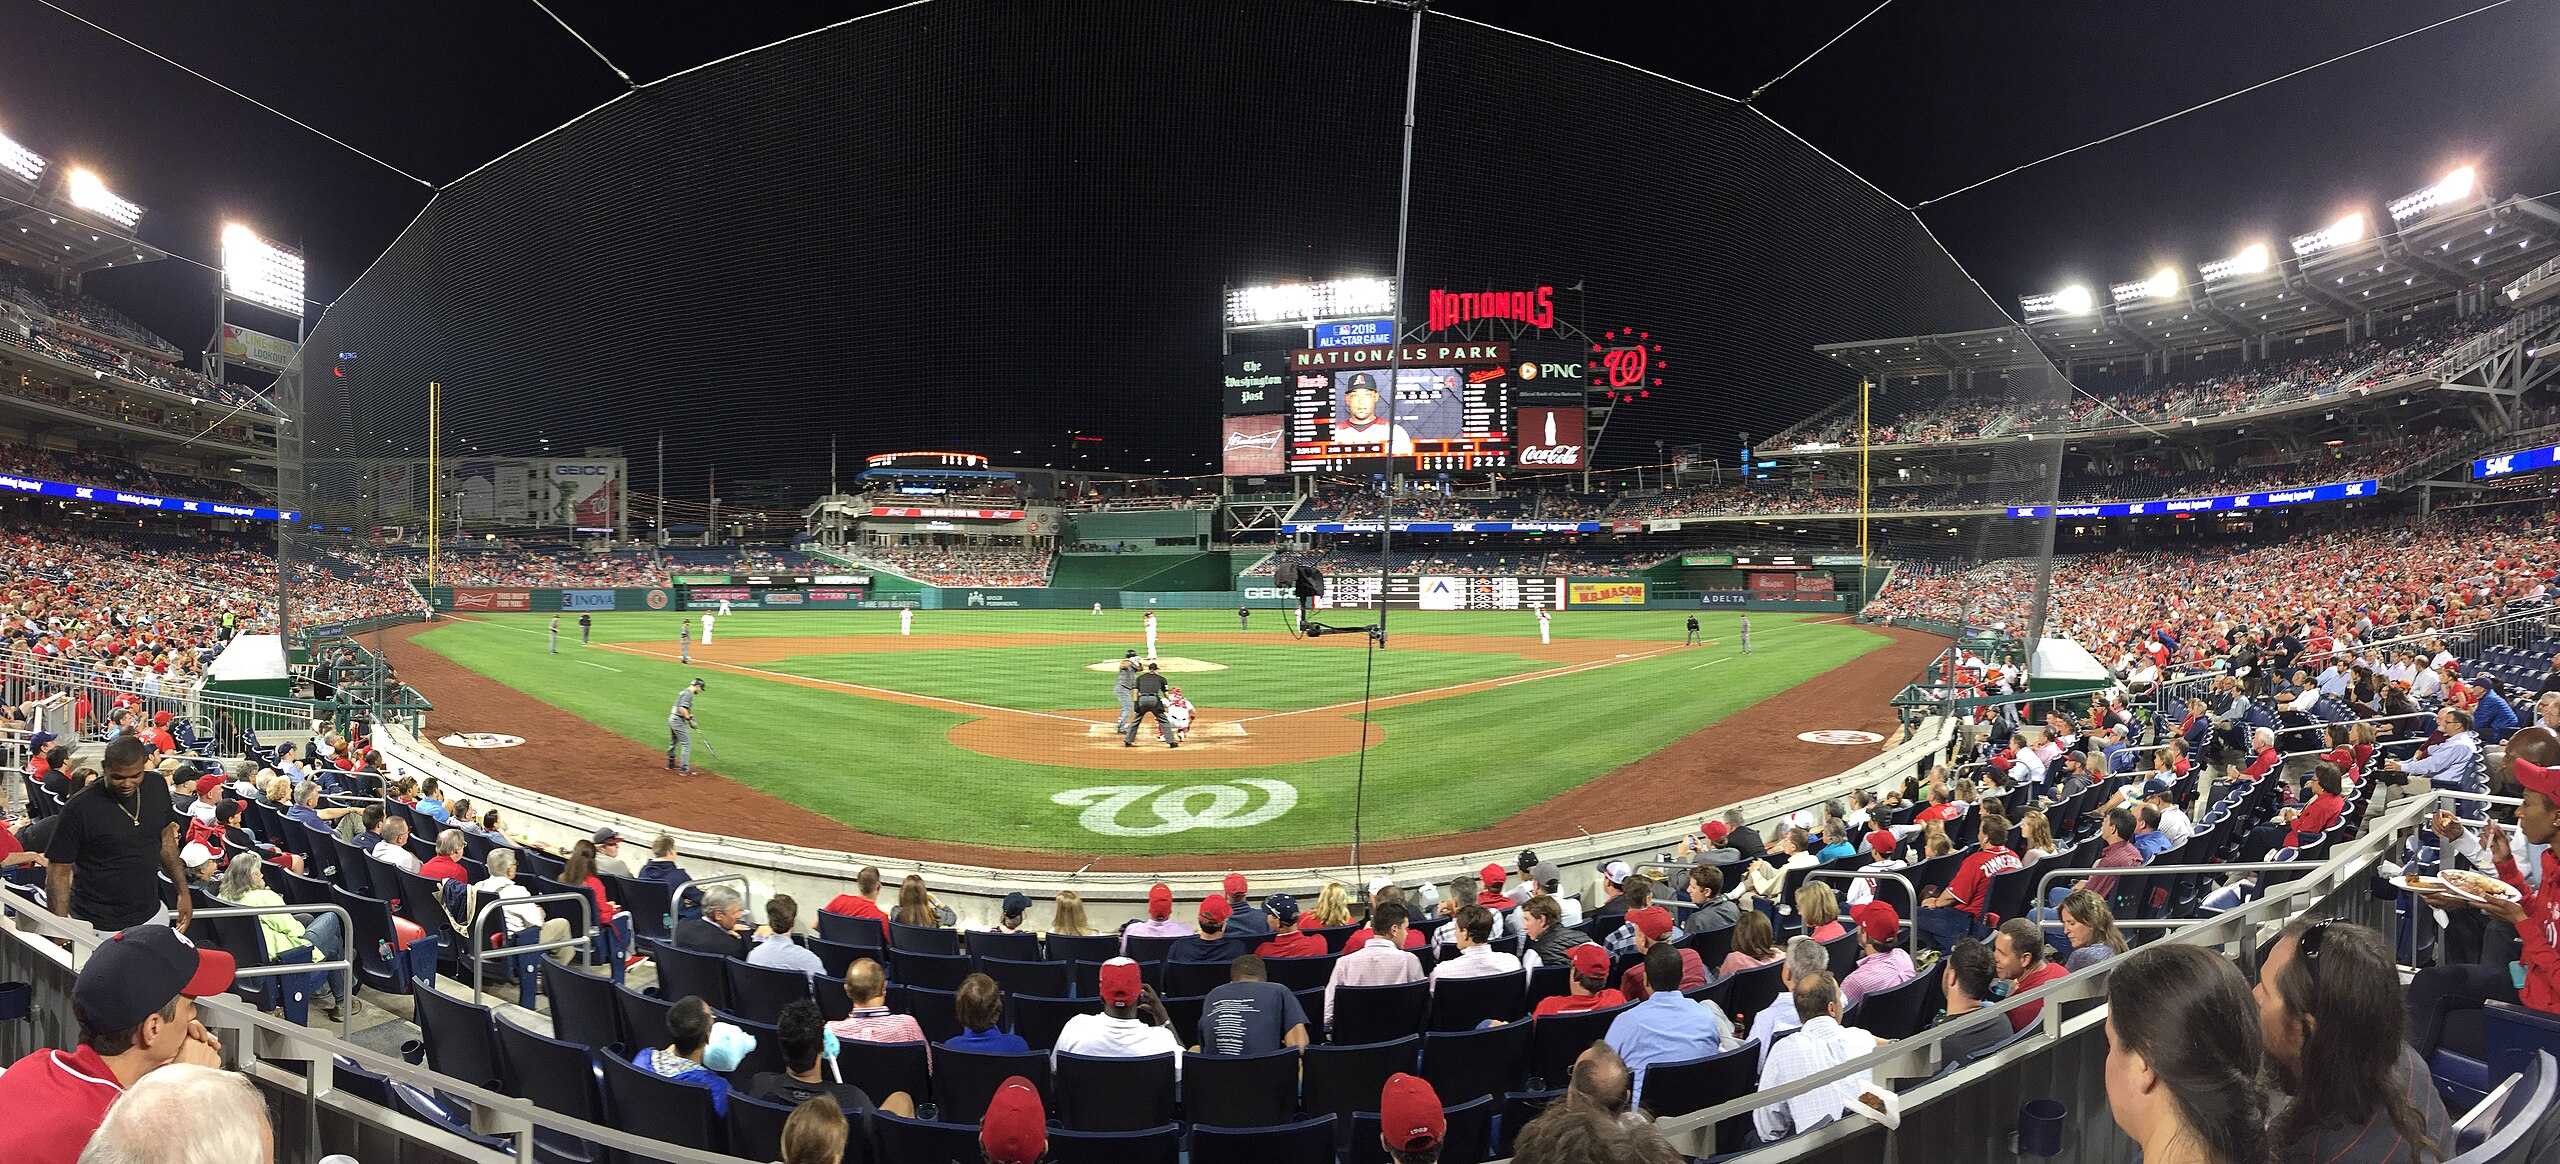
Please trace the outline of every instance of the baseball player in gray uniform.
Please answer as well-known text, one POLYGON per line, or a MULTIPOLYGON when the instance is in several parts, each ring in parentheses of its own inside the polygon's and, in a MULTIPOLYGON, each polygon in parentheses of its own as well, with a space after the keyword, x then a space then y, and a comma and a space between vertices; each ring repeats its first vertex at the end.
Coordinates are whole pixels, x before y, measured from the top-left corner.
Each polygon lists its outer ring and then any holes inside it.
POLYGON ((690 629, 690 623, 680 617, 679 624, 679 653, 680 663, 689 665, 690 629))
POLYGON ((555 615, 549 620, 548 631, 548 639, 549 653, 556 655, 558 653, 557 646, 559 634, 559 617, 555 615))
POLYGON ((690 773, 690 749, 694 722, 693 701, 695 694, 707 688, 705 682, 698 677, 681 689, 672 706, 668 722, 671 740, 667 755, 668 769, 690 773))
POLYGON ((1125 653, 1118 666, 1115 693, 1118 703, 1119 713, 1114 726, 1114 731, 1124 731, 1132 720, 1134 695, 1140 670, 1137 660, 1137 651, 1131 650, 1125 653))

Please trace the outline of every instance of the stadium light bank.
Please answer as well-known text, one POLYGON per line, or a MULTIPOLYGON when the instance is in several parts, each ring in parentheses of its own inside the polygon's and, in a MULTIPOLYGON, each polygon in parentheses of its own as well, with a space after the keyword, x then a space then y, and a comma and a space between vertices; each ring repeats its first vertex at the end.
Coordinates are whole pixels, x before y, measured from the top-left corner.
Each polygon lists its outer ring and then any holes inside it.
POLYGON ((225 295, 301 319, 304 310, 305 260, 299 252, 273 244, 242 224, 226 224, 222 232, 222 275, 225 295))

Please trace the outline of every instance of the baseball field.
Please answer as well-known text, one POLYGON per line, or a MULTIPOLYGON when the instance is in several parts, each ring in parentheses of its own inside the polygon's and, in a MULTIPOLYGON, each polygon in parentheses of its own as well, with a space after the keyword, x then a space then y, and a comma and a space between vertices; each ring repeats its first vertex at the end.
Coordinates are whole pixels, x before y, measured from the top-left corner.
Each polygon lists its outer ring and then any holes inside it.
POLYGON ((1443 850, 1506 823, 1556 835, 1658 820, 1850 766, 1875 750, 1795 739, 1821 729, 1891 730, 1880 692, 1909 679, 1935 646, 1823 616, 1752 615, 1753 653, 1744 655, 1735 613, 1702 613, 1704 644, 1683 645, 1685 613, 1568 611, 1555 616, 1548 645, 1528 612, 1394 612, 1390 650, 1370 651, 1361 635, 1293 639, 1280 611, 1259 611, 1245 630, 1232 610, 1161 612, 1158 662, 1198 711, 1179 750, 1144 730, 1133 748, 1115 730, 1114 665, 1126 649, 1144 651, 1139 611, 920 611, 904 636, 896 612, 742 612, 719 619, 707 646, 694 616, 690 665, 678 660, 677 613, 599 613, 584 647, 573 615, 562 615, 558 654, 551 653, 546 614, 465 615, 408 631, 393 656, 404 677, 437 704, 429 736, 489 732, 523 742, 453 755, 517 783, 690 827, 852 847, 789 813, 726 823, 741 805, 776 800, 840 824, 849 835, 927 843, 940 852, 1089 858, 1317 852, 1348 844, 1356 796, 1369 844, 1436 838, 1443 850), (702 677, 691 778, 664 770, 668 713, 680 687, 702 677))

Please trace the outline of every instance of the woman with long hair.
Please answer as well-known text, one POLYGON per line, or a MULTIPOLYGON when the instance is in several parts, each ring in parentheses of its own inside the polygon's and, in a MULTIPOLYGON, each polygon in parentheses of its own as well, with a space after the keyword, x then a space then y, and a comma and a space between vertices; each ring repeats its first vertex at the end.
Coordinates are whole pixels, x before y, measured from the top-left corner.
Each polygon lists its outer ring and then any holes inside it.
POLYGON ((1746 909, 1741 911, 1734 930, 1731 951, 1717 970, 1719 977, 1729 976, 1740 971, 1766 965, 1779 959, 1783 955, 1775 944, 1773 928, 1766 913, 1757 909, 1746 909))
POLYGON ((2353 1158, 2395 1164, 2424 1164, 2445 1159, 2451 1147, 2449 1122, 2425 1063, 2406 1042, 2406 1006, 2389 942, 2373 930, 2338 922, 2302 918, 2290 923, 2268 951, 2256 993, 2269 1072, 2290 1097, 2269 1133, 2274 1147, 2291 1159, 2332 1160, 2348 1155, 2350 1147, 2380 1147, 2386 1139, 2396 1140, 2388 1156, 2356 1152, 2353 1158))
POLYGON ((1836 893, 1827 882, 1808 880, 1797 888, 1794 905, 1808 936, 1819 942, 1828 942, 1844 936, 1848 931, 1841 923, 1836 893))
POLYGON ((2043 858, 2053 856, 2058 851, 2048 818, 2042 810, 2029 810, 2018 822, 2016 830, 2021 842, 2018 849, 2022 862, 2030 865, 2043 858))
POLYGON ((1048 932, 1053 935, 1090 936, 1094 931, 1088 920, 1080 895, 1074 890, 1066 889, 1058 892, 1053 902, 1053 917, 1048 932))
POLYGON ((2062 929, 2072 951, 2065 963, 2066 972, 2076 972, 2126 952, 2127 943, 2116 923, 2111 910, 2103 898, 2086 890, 2073 890, 2060 906, 2062 929))
POLYGON ((1329 880, 1322 887, 1313 908, 1317 926, 1324 927, 1347 925, 1352 922, 1348 887, 1342 882, 1329 880))
POLYGON ((592 839, 580 838, 564 861, 564 871, 558 879, 563 885, 585 888, 593 899, 599 925, 597 954, 603 959, 616 959, 632 948, 632 921, 609 896, 596 868, 597 849, 592 839))
POLYGON ((2243 977, 2227 958, 2202 946, 2162 943, 2123 956, 2109 977, 2105 1082, 2111 1114, 2117 1126, 2140 1146, 2145 1164, 2264 1164, 2269 1159, 2268 1098, 2260 1080, 2263 1045, 2257 1006, 2243 977))
POLYGON ((899 924, 922 927, 939 927, 944 924, 938 906, 920 874, 909 874, 901 883, 899 903, 893 913, 892 920, 899 924))

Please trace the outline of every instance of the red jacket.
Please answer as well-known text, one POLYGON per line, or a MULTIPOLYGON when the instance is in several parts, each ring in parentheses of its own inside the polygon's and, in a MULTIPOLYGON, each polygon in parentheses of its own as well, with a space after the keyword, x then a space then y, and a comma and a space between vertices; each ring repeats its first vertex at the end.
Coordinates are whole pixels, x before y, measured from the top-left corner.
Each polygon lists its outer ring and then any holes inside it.
POLYGON ((1261 944, 1255 951, 1256 955, 1265 958, 1310 957, 1327 955, 1331 951, 1322 936, 1299 929, 1290 929, 1261 944))
POLYGON ((854 917, 868 917, 887 921, 887 915, 872 900, 851 894, 842 894, 829 902, 824 908, 825 912, 854 917))
MULTIPOLYGON (((2560 854, 2546 849, 2542 859, 2543 866, 2540 890, 2529 892, 2524 902, 2525 916, 2516 926, 2522 946, 2521 961, 2526 968, 2526 980, 2519 997, 2526 1007, 2547 1013, 2560 1013, 2560 854)), ((2512 858, 2496 866, 2500 878, 2521 891, 2528 889, 2521 870, 2512 858)))
POLYGON ((2344 801, 2342 796, 2323 791, 2303 806, 2290 824, 2290 832, 2285 843, 2289 847, 2298 847, 2316 838, 2340 820, 2343 814, 2344 801))

